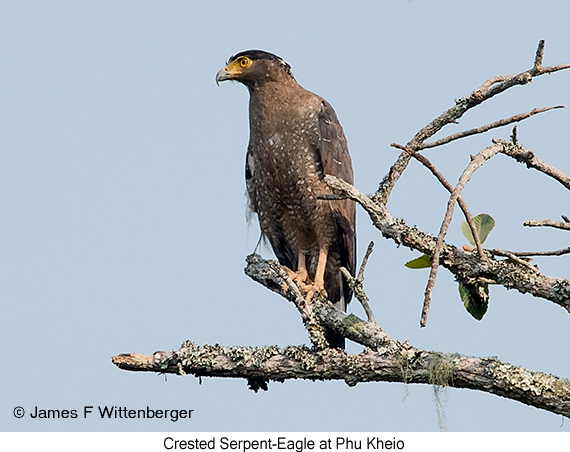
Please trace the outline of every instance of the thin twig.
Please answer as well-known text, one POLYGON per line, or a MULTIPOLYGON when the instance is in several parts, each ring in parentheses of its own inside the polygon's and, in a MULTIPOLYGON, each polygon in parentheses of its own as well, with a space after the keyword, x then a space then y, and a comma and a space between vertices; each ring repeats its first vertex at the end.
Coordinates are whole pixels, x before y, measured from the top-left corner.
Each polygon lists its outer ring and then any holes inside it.
POLYGON ((367 264, 369 258, 373 250, 374 244, 372 240, 369 244, 361 265, 357 278, 359 279, 363 279, 364 271, 367 264))
POLYGON ((527 261, 519 257, 518 253, 514 253, 507 251, 499 249, 495 249, 491 250, 492 255, 493 254, 502 256, 507 257, 511 259, 519 264, 524 266, 533 271, 534 272, 539 272, 538 268, 534 266, 527 261))
MULTIPOLYGON (((440 257, 440 264, 448 269, 458 280, 473 280, 498 284, 510 289, 514 289, 521 293, 528 293, 535 297, 546 299, 560 306, 570 314, 570 280, 563 278, 550 276, 533 272, 530 276, 528 270, 509 260, 498 260, 489 259, 485 261, 473 259, 472 254, 445 242, 440 257), (529 285, 529 275, 533 282, 529 285)), ((325 175, 324 182, 335 190, 348 194, 349 198, 357 202, 369 216, 374 226, 381 232, 384 237, 392 240, 399 246, 401 245, 428 255, 433 255, 437 240, 432 235, 407 225, 404 220, 394 217, 388 209, 343 180, 330 175, 325 175)), ((497 145, 502 147, 511 145, 511 142, 496 141, 497 145)))
POLYGON ((361 304, 367 316, 368 321, 376 324, 376 322, 372 311, 368 303, 369 299, 366 295, 363 289, 362 285, 362 281, 352 276, 348 270, 344 267, 341 267, 341 272, 346 279, 353 290, 355 296, 361 304))
MULTIPOLYGON (((407 143, 405 147, 417 150, 428 139, 448 124, 455 123, 470 109, 514 86, 528 84, 534 77, 570 68, 570 63, 542 68, 542 58, 544 50, 544 40, 539 43, 532 68, 519 74, 507 76, 495 76, 488 80, 479 88, 467 96, 456 101, 456 105, 447 110, 424 127, 407 143)), ((386 205, 391 192, 396 183, 399 179, 409 163, 411 156, 406 152, 402 152, 380 184, 379 188, 372 197, 377 202, 386 205)))
POLYGON ((456 140, 477 134, 481 134, 490 130, 496 128, 511 124, 515 122, 519 122, 534 115, 554 109, 566 108, 562 105, 542 108, 536 108, 528 112, 512 116, 477 128, 471 129, 453 134, 446 137, 430 143, 425 143, 418 147, 421 149, 425 149, 443 145, 456 140))
POLYGON ((523 223, 524 226, 531 227, 540 227, 544 226, 548 227, 552 227, 565 230, 570 230, 570 222, 560 222, 553 220, 546 219, 544 220, 531 220, 523 223))
POLYGON ((544 51, 545 44, 545 40, 540 40, 538 46, 535 57, 534 65, 534 69, 537 70, 541 70, 542 68, 542 63, 544 51))
MULTIPOLYGON (((448 182, 441 172, 424 156, 418 152, 392 142, 391 146, 399 148, 407 152, 411 155, 431 171, 434 175, 447 190, 452 193, 454 189, 452 185, 448 182)), ((480 258, 484 260, 487 258, 483 250, 478 231, 475 225, 473 217, 467 205, 460 195, 457 200, 457 201, 461 208, 472 233, 480 258)))
POLYGON ((361 304, 367 316, 369 322, 376 323, 373 312, 368 303, 369 299, 363 289, 364 275, 364 271, 374 246, 374 242, 372 240, 368 246, 367 250, 364 257, 357 277, 353 277, 345 267, 341 267, 341 272, 346 279, 353 290, 355 296, 361 304))
POLYGON ((512 146, 506 146, 501 152, 506 155, 512 157, 520 163, 525 163, 528 168, 533 168, 551 177, 561 183, 566 188, 570 191, 570 177, 557 168, 538 158, 535 155, 532 151, 526 150, 519 145, 512 146))
POLYGON ((432 263, 426 289, 420 324, 421 327, 425 327, 430 306, 431 298, 436 278, 439 265, 440 254, 444 242, 444 238, 452 218, 455 204, 461 192, 473 174, 484 162, 500 152, 505 143, 497 142, 481 151, 473 158, 462 174, 448 201, 448 207, 438 235, 436 246, 431 257, 432 263))
POLYGON ((569 247, 558 250, 552 251, 532 251, 528 252, 518 251, 505 251, 498 249, 489 250, 490 254, 506 257, 510 257, 510 255, 514 255, 520 257, 548 256, 561 256, 566 254, 570 254, 570 247, 569 247))
POLYGON ((504 81, 510 77, 512 76, 503 76, 499 75, 491 78, 482 84, 476 91, 483 91, 487 90, 493 85, 504 81))

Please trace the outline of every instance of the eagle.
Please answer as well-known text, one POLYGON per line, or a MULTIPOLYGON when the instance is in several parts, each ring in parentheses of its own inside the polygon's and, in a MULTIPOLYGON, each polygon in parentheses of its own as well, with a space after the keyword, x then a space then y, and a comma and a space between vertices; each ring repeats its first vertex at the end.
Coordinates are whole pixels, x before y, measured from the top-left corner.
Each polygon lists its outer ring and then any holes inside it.
MULTIPOLYGON (((345 136, 334 109, 325 99, 305 89, 297 83, 289 64, 274 54, 260 50, 246 50, 230 57, 225 67, 216 74, 216 83, 227 80, 234 80, 246 86, 250 94, 249 109, 250 135, 246 158, 245 174, 249 207, 257 215, 262 235, 270 244, 281 265, 285 266, 293 280, 300 286, 309 303, 315 293, 324 294, 335 307, 345 312, 353 293, 341 272, 343 266, 354 276, 356 256, 355 205, 351 200, 323 200, 318 196, 335 194, 324 181, 325 174, 335 176, 349 183, 354 184, 352 164, 345 136)), ((325 329, 325 337, 330 347, 344 348, 344 337, 325 329)))

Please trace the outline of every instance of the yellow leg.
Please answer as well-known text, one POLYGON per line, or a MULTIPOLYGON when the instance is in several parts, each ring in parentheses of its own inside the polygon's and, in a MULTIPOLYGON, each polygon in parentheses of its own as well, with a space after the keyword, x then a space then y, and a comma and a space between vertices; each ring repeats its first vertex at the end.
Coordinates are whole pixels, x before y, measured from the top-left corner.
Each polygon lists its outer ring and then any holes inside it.
POLYGON ((319 251, 319 255, 314 284, 318 291, 324 292, 324 277, 326 266, 328 254, 328 248, 323 247, 319 251))
POLYGON ((324 286, 324 277, 326 266, 328 254, 328 247, 321 247, 319 251, 319 257, 318 259, 314 282, 312 286, 306 295, 305 299, 308 303, 313 298, 314 294, 318 293, 326 297, 326 292, 324 286))
POLYGON ((308 274, 306 267, 306 260, 304 252, 298 252, 298 266, 297 271, 293 271, 285 267, 291 279, 295 282, 301 287, 309 281, 308 274))

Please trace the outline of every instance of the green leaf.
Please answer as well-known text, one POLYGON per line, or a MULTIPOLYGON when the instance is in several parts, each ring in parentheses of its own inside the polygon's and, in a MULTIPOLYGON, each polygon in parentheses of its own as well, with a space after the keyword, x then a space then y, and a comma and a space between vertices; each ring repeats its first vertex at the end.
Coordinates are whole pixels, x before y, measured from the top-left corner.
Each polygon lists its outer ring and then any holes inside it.
POLYGON ((462 300, 467 311, 477 320, 481 320, 487 311, 489 298, 489 291, 487 283, 479 284, 470 284, 459 282, 458 287, 461 299, 462 300))
POLYGON ((425 254, 408 262, 404 265, 410 269, 414 269, 429 268, 432 266, 432 262, 430 257, 429 256, 425 254))
MULTIPOLYGON (((474 218, 474 222, 479 238, 480 242, 483 243, 486 239, 495 226, 495 221, 493 217, 487 214, 483 213, 478 215, 474 218)), ((461 226, 461 230, 464 235, 473 246, 476 244, 470 228, 467 222, 465 220, 461 226)))

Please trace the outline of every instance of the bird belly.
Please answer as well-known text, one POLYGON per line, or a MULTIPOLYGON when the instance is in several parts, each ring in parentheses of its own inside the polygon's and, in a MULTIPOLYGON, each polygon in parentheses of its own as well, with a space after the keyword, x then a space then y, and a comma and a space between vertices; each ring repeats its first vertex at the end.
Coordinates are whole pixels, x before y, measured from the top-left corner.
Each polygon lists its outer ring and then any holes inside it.
POLYGON ((327 192, 328 188, 322 179, 322 171, 314 153, 308 146, 296 153, 280 152, 264 152, 261 158, 257 157, 255 163, 256 173, 255 177, 257 206, 255 210, 258 214, 262 232, 269 240, 278 255, 276 248, 284 242, 295 256, 300 252, 304 253, 310 263, 317 258, 320 247, 331 242, 336 230, 330 201, 318 200, 318 194, 327 192))

